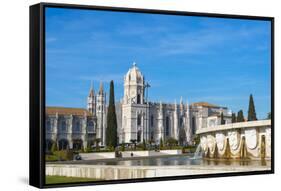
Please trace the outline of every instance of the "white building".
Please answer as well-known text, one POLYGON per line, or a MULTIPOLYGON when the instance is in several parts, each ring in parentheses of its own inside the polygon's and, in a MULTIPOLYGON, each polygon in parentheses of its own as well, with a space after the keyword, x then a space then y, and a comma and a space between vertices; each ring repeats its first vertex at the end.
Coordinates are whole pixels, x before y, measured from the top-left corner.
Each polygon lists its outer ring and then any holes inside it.
MULTIPOLYGON (((164 142, 169 137, 179 140, 183 144, 192 144, 192 140, 196 130, 221 124, 220 114, 223 113, 226 123, 231 123, 231 112, 225 107, 218 106, 205 102, 199 102, 191 104, 185 103, 180 99, 179 103, 167 103, 161 102, 157 103, 148 101, 147 98, 148 84, 145 80, 144 76, 134 62, 134 64, 124 77, 124 94, 122 100, 116 104, 116 109, 118 128, 118 137, 119 143, 129 143, 133 141, 141 142, 144 140, 147 142, 152 141, 159 145, 161 138, 164 142)), ((106 116, 107 112, 106 95, 102 82, 96 95, 91 84, 90 92, 87 101, 87 109, 75 108, 53 107, 47 107, 46 112, 46 150, 50 149, 52 143, 56 142, 60 149, 69 148, 77 149, 93 145, 96 138, 100 139, 100 145, 105 145, 106 131, 106 116)))
POLYGON ((122 102, 116 105, 117 113, 118 125, 119 143, 130 143, 133 139, 140 143, 144 140, 149 141, 153 141, 159 144, 160 140, 164 140, 170 137, 174 138, 178 140, 182 140, 183 143, 192 144, 192 139, 197 129, 208 127, 208 124, 217 125, 221 123, 220 117, 223 112, 225 123, 231 123, 231 114, 226 107, 221 107, 204 102, 192 103, 194 104, 183 103, 182 98, 180 100, 179 104, 175 103, 161 103, 163 102, 156 103, 148 101, 146 97, 148 89, 144 76, 134 62, 134 64, 124 77, 124 96, 122 102))

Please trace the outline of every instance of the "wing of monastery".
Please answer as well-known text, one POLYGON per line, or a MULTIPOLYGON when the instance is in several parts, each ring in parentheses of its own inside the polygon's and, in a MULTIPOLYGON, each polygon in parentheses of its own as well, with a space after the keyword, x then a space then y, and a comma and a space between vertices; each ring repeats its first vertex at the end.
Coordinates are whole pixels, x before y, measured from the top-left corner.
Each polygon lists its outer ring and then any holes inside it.
MULTIPOLYGON (((231 123, 231 111, 226 107, 219 106, 204 102, 200 102, 188 104, 180 98, 179 103, 149 102, 147 96, 149 86, 139 68, 134 63, 124 77, 124 93, 122 101, 116 104, 116 108, 118 128, 118 137, 119 143, 130 143, 133 139, 137 142, 148 141, 152 141, 159 145, 161 139, 164 140, 171 137, 177 139, 183 139, 182 144, 193 144, 193 138, 196 131, 208 127, 216 126, 221 124, 221 114, 223 114, 226 124, 231 123)), ((70 148, 79 149, 94 144, 95 139, 99 139, 102 146, 105 146, 106 118, 107 112, 106 93, 101 82, 98 92, 94 91, 93 85, 91 85, 89 94, 87 100, 87 108, 46 107, 46 149, 49 150, 53 142, 57 142, 60 149, 70 148)))

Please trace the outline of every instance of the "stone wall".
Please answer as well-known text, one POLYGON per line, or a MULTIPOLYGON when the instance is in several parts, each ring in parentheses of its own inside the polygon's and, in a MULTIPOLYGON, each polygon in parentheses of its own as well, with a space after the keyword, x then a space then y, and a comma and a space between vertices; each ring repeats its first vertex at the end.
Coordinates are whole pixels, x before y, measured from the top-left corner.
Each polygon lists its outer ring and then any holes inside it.
POLYGON ((46 175, 55 176, 81 177, 88 178, 94 178, 100 180, 112 180, 121 179, 144 178, 156 177, 175 176, 191 175, 200 174, 225 173, 230 172, 256 171, 270 170, 270 167, 264 166, 253 166, 255 167, 247 166, 233 166, 235 167, 227 166, 207 166, 182 166, 184 165, 178 166, 123 166, 101 165, 77 165, 55 164, 46 164, 46 175))

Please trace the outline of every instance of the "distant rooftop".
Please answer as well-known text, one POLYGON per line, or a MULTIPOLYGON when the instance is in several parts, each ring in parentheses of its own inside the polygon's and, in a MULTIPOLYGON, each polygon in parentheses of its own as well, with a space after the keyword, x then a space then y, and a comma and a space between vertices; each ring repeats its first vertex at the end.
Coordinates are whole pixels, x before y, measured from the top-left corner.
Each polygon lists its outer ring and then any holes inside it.
POLYGON ((195 106, 210 107, 222 108, 226 108, 226 107, 213 104, 206 102, 197 102, 193 103, 190 105, 195 106))
POLYGON ((51 115, 55 115, 57 113, 60 115, 79 115, 81 116, 86 114, 88 117, 90 114, 91 113, 87 110, 83 108, 76 108, 60 107, 46 107, 46 114, 51 115))

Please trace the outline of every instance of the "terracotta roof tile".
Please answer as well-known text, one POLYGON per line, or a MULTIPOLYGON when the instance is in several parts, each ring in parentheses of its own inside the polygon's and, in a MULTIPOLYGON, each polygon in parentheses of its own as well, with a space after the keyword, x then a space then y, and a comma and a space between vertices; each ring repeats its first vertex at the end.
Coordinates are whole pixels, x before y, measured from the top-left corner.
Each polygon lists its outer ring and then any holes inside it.
POLYGON ((225 107, 223 107, 216 105, 206 102, 196 102, 191 104, 194 106, 195 106, 210 107, 223 108, 227 108, 225 107))
POLYGON ((51 115, 53 114, 54 116, 57 112, 60 115, 78 115, 82 116, 80 115, 85 115, 85 112, 87 116, 90 116, 91 115, 90 112, 83 108, 75 108, 59 107, 46 107, 46 114, 51 115))

